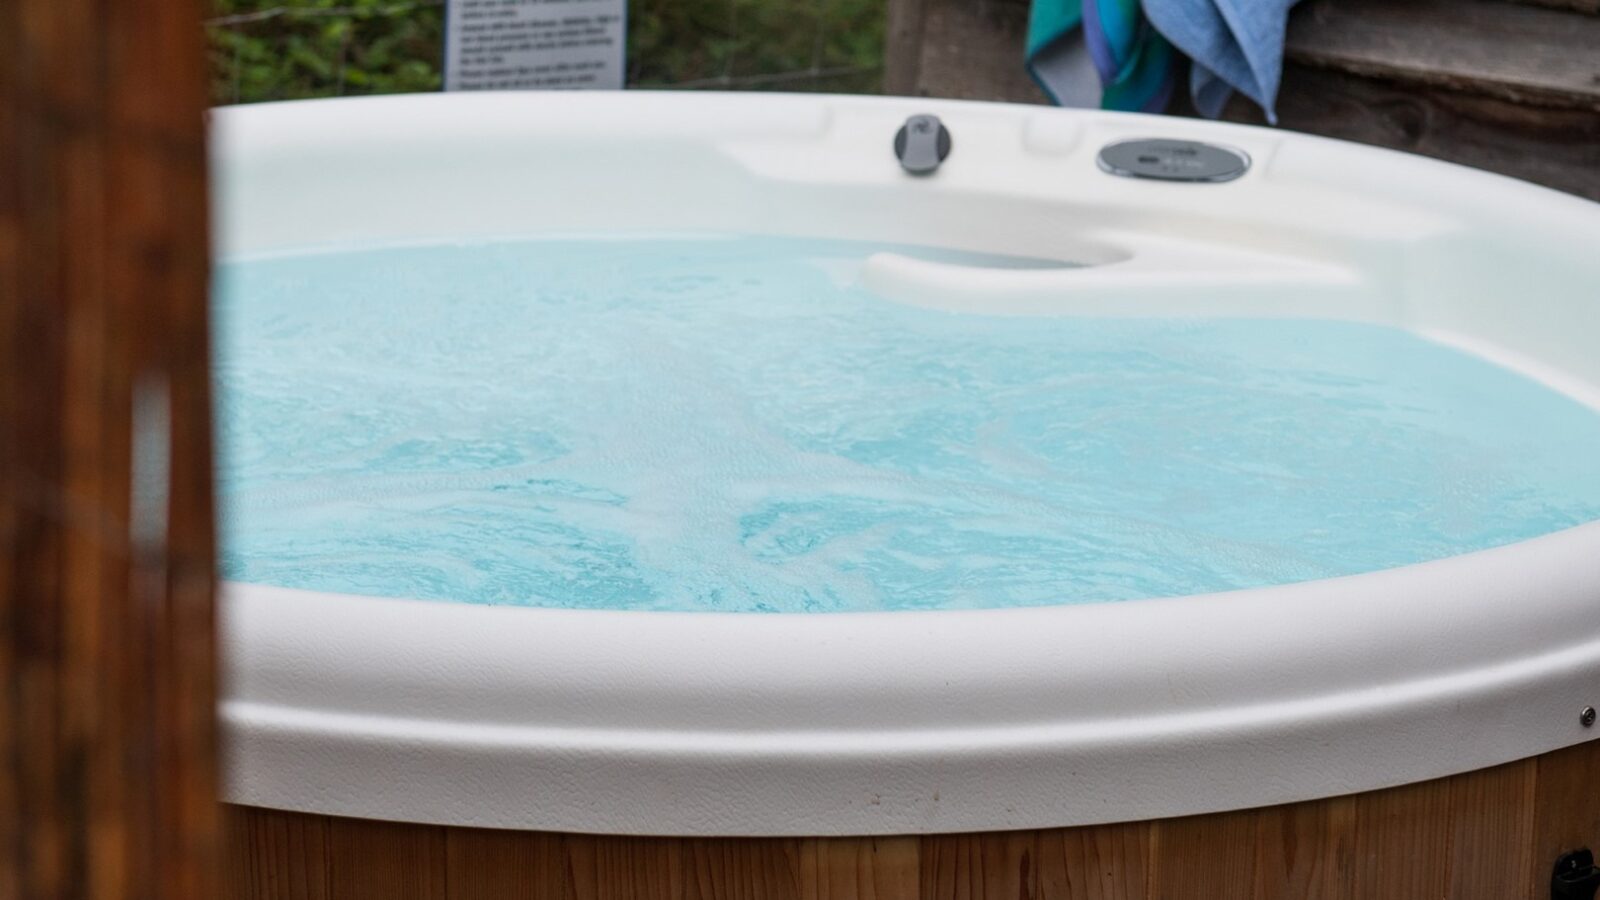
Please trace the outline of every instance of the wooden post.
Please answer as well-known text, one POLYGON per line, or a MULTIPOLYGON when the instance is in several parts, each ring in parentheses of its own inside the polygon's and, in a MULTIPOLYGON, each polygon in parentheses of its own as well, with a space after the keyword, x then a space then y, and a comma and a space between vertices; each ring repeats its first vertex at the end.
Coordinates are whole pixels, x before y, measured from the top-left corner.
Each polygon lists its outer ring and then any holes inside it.
POLYGON ((5 0, 0 3, 0 898, 214 900, 218 818, 214 756, 213 563, 206 299, 207 259, 204 129, 206 83, 199 0, 5 0))
POLYGON ((887 0, 884 92, 891 95, 912 96, 917 95, 924 35, 924 14, 925 0, 887 0))
POLYGON ((884 91, 889 94, 1032 103, 1046 103, 1047 98, 1025 71, 1023 58, 1028 16, 1027 0, 888 0, 884 91))

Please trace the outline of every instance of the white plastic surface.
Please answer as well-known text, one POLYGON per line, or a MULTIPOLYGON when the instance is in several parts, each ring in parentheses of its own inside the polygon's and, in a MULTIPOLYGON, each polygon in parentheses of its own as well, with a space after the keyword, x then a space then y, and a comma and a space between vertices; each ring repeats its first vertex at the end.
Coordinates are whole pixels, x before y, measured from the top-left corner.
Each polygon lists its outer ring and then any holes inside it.
MULTIPOLYGON (((1206 597, 1016 610, 814 615, 631 613, 504 608, 320 595, 236 583, 225 588, 227 800, 321 813, 493 827, 675 835, 881 834, 1057 826, 1209 812, 1367 790, 1493 765, 1590 739, 1577 713, 1600 700, 1600 523, 1508 547, 1369 575, 1206 597)), ((1252 315, 1333 317, 1393 323, 1485 356, 1596 406, 1600 379, 1600 206, 1461 167, 1286 133, 1187 120, 930 100, 595 93, 425 96, 270 105, 215 113, 218 252, 249 255, 317 243, 592 231, 743 231, 921 243, 1088 263, 1081 268, 989 272, 884 255, 868 263, 867 284, 895 301, 1031 315, 1252 315), (1149 135, 1214 141, 1246 150, 1255 167, 1230 184, 1181 184, 1119 179, 1098 170, 1093 155, 1108 141, 1149 135), (955 151, 933 178, 904 175, 890 147, 899 123, 919 112, 936 113, 955 135, 955 151)))

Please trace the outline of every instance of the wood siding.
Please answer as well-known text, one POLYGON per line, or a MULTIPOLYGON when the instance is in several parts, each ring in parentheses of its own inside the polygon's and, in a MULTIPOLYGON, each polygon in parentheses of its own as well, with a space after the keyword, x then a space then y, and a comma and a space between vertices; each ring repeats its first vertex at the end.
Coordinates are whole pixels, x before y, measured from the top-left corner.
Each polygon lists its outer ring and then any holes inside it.
MULTIPOLYGON (((1407 151, 1505 174, 1600 201, 1600 17, 1592 7, 1565 11, 1485 0, 1307 0, 1291 18, 1278 111, 1282 127, 1407 151)), ((1235 99, 1225 114, 1231 120, 1264 125, 1264 118, 1252 104, 1235 99)))
POLYGON ((204 119, 206 85, 198 0, 3 0, 0 4, 0 897, 4 900, 213 900, 218 894, 214 865, 220 827, 213 764, 212 526, 206 311, 207 261, 204 119))
POLYGON ((1577 846, 1600 847, 1600 740, 1460 776, 1362 794, 1282 806, 1158 821, 1033 831, 865 838, 683 839, 549 834, 378 822, 240 807, 227 809, 229 900, 587 900, 604 898, 687 900, 1233 900, 1546 900, 1554 859, 1577 846))

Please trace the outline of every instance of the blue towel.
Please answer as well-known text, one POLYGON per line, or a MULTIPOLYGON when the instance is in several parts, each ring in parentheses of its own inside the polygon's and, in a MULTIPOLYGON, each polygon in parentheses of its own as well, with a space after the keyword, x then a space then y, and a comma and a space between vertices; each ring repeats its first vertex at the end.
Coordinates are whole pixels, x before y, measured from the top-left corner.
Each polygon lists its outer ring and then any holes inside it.
POLYGON ((1287 14, 1295 0, 1144 0, 1144 11, 1156 29, 1192 60, 1190 88, 1195 106, 1205 116, 1218 117, 1232 90, 1240 91, 1260 106, 1270 121, 1276 122, 1275 101, 1280 81, 1287 14))
POLYGON ((1057 104, 1086 105, 1084 81, 1099 81, 1099 105, 1108 109, 1160 113, 1166 106, 1173 92, 1178 60, 1172 47, 1150 24, 1140 10, 1140 0, 1035 0, 1030 12, 1027 52, 1028 71, 1057 104))
MULTIPOLYGON (((1280 79, 1287 12, 1296 0, 1141 0, 1033 0, 1027 55, 1030 71, 1052 97, 1060 97, 1068 88, 1051 83, 1064 68, 1052 59, 1068 51, 1079 25, 1093 57, 1097 46, 1131 46, 1123 60, 1162 56, 1162 45, 1169 44, 1191 59, 1190 89, 1195 107, 1204 115, 1218 117, 1232 91, 1238 90, 1260 106, 1270 121, 1276 121, 1274 106, 1280 79), (1114 15, 1093 15, 1094 11, 1117 10, 1130 2, 1142 7, 1138 22, 1124 10, 1114 15)), ((1096 57, 1103 93, 1102 105, 1111 108, 1142 108, 1127 105, 1131 99, 1153 102, 1155 97, 1129 88, 1131 71, 1108 72, 1096 57)), ((1148 87, 1152 78, 1145 72, 1142 82, 1148 87)))

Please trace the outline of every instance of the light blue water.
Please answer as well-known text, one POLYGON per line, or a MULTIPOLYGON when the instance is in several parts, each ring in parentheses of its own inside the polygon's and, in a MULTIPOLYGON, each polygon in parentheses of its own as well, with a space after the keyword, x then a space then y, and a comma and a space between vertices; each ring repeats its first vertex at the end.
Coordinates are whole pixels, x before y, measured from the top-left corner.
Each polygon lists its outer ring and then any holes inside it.
POLYGON ((857 263, 876 246, 758 239, 549 241, 324 253, 223 265, 217 312, 225 577, 327 591, 500 604, 671 610, 814 611, 1018 606, 1181 595, 1371 571, 1500 545, 1600 518, 1600 416, 1523 378, 1392 329, 1322 322, 1006 318, 934 312, 881 301, 849 283, 857 263))

